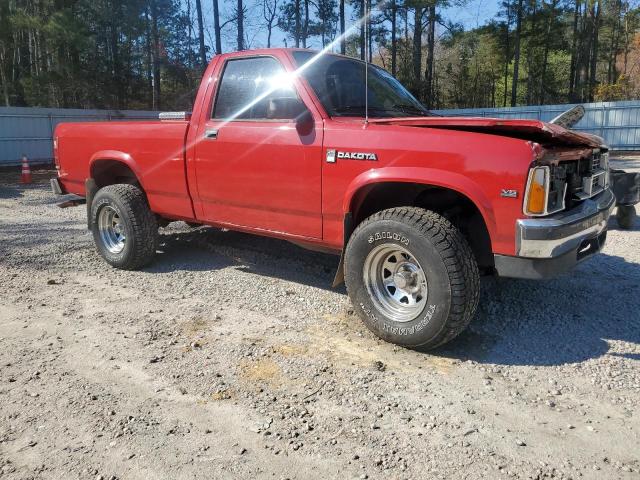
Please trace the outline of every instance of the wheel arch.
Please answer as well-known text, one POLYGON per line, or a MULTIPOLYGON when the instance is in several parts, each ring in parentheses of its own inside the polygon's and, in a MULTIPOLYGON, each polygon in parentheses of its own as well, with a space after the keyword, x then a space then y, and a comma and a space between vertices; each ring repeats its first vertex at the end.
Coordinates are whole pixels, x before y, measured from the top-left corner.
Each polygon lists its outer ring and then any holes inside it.
MULTIPOLYGON (((344 224, 344 244, 342 256, 352 233, 360 222, 371 215, 385 209, 402 206, 416 206, 435 211, 446 217, 464 233, 475 255, 479 265, 489 268, 493 265, 491 240, 496 230, 496 223, 491 204, 486 195, 476 183, 467 177, 456 173, 426 168, 389 168, 366 172, 355 178, 348 188, 343 202, 344 224)), ((334 286, 341 284, 344 278, 342 257, 334 281, 334 286)))
POLYGON ((347 188, 343 202, 343 214, 351 212, 353 216, 353 227, 357 226, 358 218, 355 213, 369 193, 375 188, 385 184, 396 184, 403 188, 402 192, 395 191, 394 195, 399 193, 403 196, 411 195, 412 190, 421 193, 424 189, 433 188, 438 188, 452 191, 465 198, 473 205, 481 215, 489 233, 493 236, 496 229, 496 222, 491 203, 487 196, 479 185, 468 177, 458 173, 429 168, 415 167, 390 167, 364 172, 356 177, 347 188))
POLYGON ((91 157, 89 164, 89 177, 94 180, 98 188, 118 183, 138 184, 144 192, 144 186, 136 163, 132 157, 128 154, 124 152, 109 150, 97 152, 91 157))

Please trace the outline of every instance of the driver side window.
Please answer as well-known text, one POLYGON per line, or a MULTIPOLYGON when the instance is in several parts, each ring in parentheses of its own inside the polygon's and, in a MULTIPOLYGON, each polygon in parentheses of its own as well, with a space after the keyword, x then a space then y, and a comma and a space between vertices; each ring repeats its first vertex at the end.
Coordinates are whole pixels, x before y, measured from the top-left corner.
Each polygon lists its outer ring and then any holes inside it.
POLYGON ((290 82, 284 69, 276 59, 271 57, 255 57, 228 60, 224 68, 215 101, 212 118, 222 120, 292 120, 298 117, 306 108, 297 95, 294 85, 290 82))

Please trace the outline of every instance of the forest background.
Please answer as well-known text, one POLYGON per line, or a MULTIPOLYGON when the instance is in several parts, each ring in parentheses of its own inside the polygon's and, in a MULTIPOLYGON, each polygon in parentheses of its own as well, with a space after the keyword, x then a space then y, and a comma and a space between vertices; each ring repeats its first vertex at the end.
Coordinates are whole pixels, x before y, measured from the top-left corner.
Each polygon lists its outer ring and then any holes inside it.
POLYGON ((640 0, 173 0, 0 0, 0 105, 75 108, 189 110, 203 70, 213 54, 245 49, 283 46, 319 49, 330 44, 332 51, 368 60, 390 71, 430 109, 535 105, 640 99, 640 0), (372 12, 365 22, 357 23, 365 11, 372 12))

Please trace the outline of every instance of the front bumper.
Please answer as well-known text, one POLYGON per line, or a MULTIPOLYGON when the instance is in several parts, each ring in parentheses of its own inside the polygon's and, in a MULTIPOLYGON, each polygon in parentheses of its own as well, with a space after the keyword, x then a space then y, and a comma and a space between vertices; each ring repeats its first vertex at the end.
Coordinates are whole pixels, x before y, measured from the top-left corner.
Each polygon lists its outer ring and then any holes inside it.
POLYGON ((607 222, 615 206, 615 197, 611 190, 607 189, 599 195, 584 201, 576 208, 543 218, 520 219, 516 223, 516 256, 494 255, 495 267, 498 275, 505 277, 539 279, 552 277, 571 270, 576 264, 601 250, 605 243, 607 222))

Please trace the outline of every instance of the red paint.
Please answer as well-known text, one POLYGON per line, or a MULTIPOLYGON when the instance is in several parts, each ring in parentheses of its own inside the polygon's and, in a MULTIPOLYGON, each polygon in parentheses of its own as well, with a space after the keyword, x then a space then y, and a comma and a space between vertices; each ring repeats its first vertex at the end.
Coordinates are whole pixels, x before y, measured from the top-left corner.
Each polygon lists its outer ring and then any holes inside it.
POLYGON ((90 176, 96 161, 111 160, 126 164, 135 173, 146 193, 153 211, 167 218, 182 219, 315 244, 334 250, 342 249, 344 215, 351 210, 354 197, 360 189, 379 182, 410 182, 441 186, 454 190, 468 197, 480 211, 490 234, 494 253, 514 255, 515 221, 522 216, 522 197, 528 169, 542 151, 540 144, 592 146, 590 138, 539 121, 434 117, 430 118, 372 119, 366 127, 361 118, 330 118, 303 79, 294 80, 298 94, 311 113, 315 127, 311 134, 301 137, 293 122, 237 121, 226 123, 210 119, 219 76, 227 59, 244 56, 267 55, 277 58, 288 72, 295 69, 288 49, 271 49, 216 56, 207 69, 189 121, 60 124, 55 133, 58 143, 56 152, 60 181, 68 192, 84 195, 84 182, 90 176), (325 161, 327 149, 376 153, 378 161, 340 160, 333 164, 325 161), (515 189, 520 193, 517 199, 500 197, 501 189, 515 189), (217 140, 203 140, 207 129, 218 129, 217 140))

